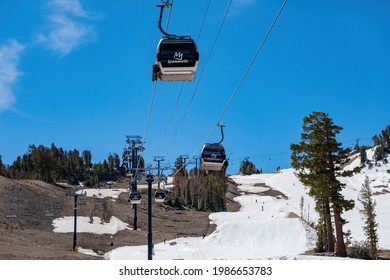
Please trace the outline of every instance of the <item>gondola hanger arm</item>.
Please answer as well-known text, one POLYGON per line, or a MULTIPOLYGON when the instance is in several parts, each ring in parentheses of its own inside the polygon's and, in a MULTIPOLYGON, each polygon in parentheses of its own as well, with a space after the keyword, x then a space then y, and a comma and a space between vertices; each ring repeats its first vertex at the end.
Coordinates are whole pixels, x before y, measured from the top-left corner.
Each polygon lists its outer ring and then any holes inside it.
POLYGON ((220 127, 221 131, 221 135, 222 137, 220 141, 217 143, 220 144, 223 142, 224 138, 223 126, 224 127, 226 126, 219 123, 217 123, 216 126, 220 127))
POLYGON ((162 25, 162 21, 163 13, 166 8, 171 8, 172 6, 172 4, 168 2, 170 1, 163 2, 165 1, 161 0, 162 4, 160 5, 155 5, 160 8, 160 13, 158 21, 158 27, 160 32, 166 37, 177 37, 177 36, 173 34, 168 34, 164 29, 163 31, 162 25))

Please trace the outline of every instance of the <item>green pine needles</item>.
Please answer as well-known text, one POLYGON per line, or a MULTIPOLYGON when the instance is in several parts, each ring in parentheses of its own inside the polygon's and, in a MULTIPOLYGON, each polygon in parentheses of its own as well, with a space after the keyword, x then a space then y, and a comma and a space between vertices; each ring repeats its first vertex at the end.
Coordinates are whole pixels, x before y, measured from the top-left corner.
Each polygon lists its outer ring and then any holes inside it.
POLYGON ((343 167, 349 160, 349 156, 350 150, 343 148, 341 143, 337 142, 336 137, 342 129, 342 127, 335 125, 332 119, 326 113, 320 112, 314 112, 303 119, 303 132, 301 135, 301 141, 297 144, 291 144, 290 148, 292 152, 291 156, 292 162, 292 166, 296 171, 297 176, 303 184, 309 187, 309 195, 315 199, 316 203, 315 209, 320 215, 321 224, 320 222, 318 233, 319 243, 316 250, 321 251, 335 252, 337 256, 343 257, 347 256, 346 248, 344 240, 343 225, 346 221, 342 217, 343 212, 354 208, 354 200, 346 200, 342 194, 345 184, 341 183, 337 178, 350 176, 358 170, 350 171, 343 171, 343 167))

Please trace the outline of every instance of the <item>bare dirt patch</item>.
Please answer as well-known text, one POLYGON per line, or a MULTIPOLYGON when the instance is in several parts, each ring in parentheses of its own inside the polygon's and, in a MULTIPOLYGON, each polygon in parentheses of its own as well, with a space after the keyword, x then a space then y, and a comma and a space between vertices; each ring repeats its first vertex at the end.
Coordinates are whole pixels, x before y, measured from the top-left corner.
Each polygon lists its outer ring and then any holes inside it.
MULTIPOLYGON (((143 194, 142 202, 138 207, 138 230, 123 230, 114 235, 106 234, 77 233, 77 246, 86 249, 90 249, 101 256, 92 256, 72 251, 73 243, 73 233, 54 233, 52 222, 54 218, 65 216, 73 216, 74 197, 66 195, 67 191, 64 187, 48 184, 44 182, 31 180, 11 180, 0 176, 0 259, 4 260, 41 259, 45 260, 56 259, 91 260, 102 259, 103 254, 118 247, 147 244, 147 193, 143 194)), ((167 205, 153 202, 152 210, 153 224, 153 241, 156 243, 180 237, 208 235, 215 230, 215 225, 210 224, 209 212, 176 209, 167 205)), ((121 193, 116 201, 109 198, 104 199, 110 214, 127 223, 133 228, 134 216, 134 210, 129 202, 127 193, 121 193)), ((101 216, 101 203, 96 203, 99 199, 87 196, 85 205, 80 205, 77 216, 85 216, 89 217, 94 209, 97 216, 101 216)), ((227 205, 228 211, 237 211, 240 205, 232 199, 238 195, 235 185, 229 183, 229 190, 227 196, 227 205)), ((116 184, 114 188, 127 188, 128 182, 123 181, 116 184)))

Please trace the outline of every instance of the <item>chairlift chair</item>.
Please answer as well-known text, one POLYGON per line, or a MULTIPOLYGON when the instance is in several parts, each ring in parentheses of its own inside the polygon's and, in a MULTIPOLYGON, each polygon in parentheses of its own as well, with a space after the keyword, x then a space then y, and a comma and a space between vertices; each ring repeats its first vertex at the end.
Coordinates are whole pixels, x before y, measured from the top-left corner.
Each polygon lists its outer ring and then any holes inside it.
POLYGON ((5 215, 6 217, 6 218, 10 219, 11 218, 17 218, 16 210, 12 208, 8 210, 5 215))
POLYGON ((86 200, 86 195, 79 195, 78 200, 78 205, 86 205, 87 201, 86 200))

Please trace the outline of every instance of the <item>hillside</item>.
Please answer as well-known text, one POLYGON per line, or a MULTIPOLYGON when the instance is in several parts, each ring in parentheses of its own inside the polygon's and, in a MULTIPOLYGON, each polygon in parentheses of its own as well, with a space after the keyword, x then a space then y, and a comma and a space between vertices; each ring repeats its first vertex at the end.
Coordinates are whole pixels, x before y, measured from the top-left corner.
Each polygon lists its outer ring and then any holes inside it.
MULTIPOLYGON (((73 212, 74 198, 66 195, 67 187, 52 185, 41 181, 29 180, 11 180, 0 176, 0 259, 102 259, 104 253, 121 246, 146 244, 147 238, 147 196, 144 192, 143 200, 138 209, 138 230, 132 230, 134 213, 128 200, 127 186, 129 182, 118 182, 112 190, 108 185, 100 189, 86 189, 89 195, 86 199, 85 204, 79 205, 77 242, 80 252, 72 252, 73 238, 73 212), (110 223, 101 224, 102 210, 102 204, 98 202, 107 201, 111 219, 110 223), (64 219, 69 222, 68 226, 69 230, 65 232, 56 232, 56 225, 64 219), (89 225, 103 227, 103 233, 89 232, 82 229, 89 225), (118 230, 118 221, 126 226, 125 230, 118 230), (82 248, 87 248, 92 254, 82 254, 82 248), (90 225, 90 217, 94 210, 94 222, 90 225), (117 228, 112 233, 111 226, 117 228), (100 196, 93 193, 107 194, 100 196)), ((200 236, 211 233, 215 228, 209 223, 209 213, 205 212, 187 211, 178 210, 164 205, 153 203, 154 239, 158 242, 184 236, 200 236)), ((231 185, 231 192, 233 195, 235 186, 231 185)), ((229 205, 236 204, 232 200, 229 205)))
MULTIPOLYGON (((292 169, 285 169, 278 173, 260 174, 248 176, 233 175, 229 177, 229 187, 227 195, 227 212, 213 213, 180 210, 161 204, 153 203, 153 238, 155 245, 154 259, 299 259, 320 258, 306 255, 314 246, 316 239, 315 230, 299 218, 300 214, 311 223, 317 220, 313 199, 307 195, 307 188, 299 182, 292 169), (301 214, 300 202, 303 197, 304 201, 303 211, 301 214)), ((0 259, 145 259, 147 238, 147 203, 146 186, 140 185, 139 188, 144 195, 138 211, 138 230, 132 230, 134 214, 127 200, 127 190, 128 182, 123 181, 97 189, 86 189, 87 194, 86 201, 79 206, 78 217, 78 252, 71 252, 73 237, 73 196, 66 196, 68 186, 53 185, 33 180, 12 180, 0 177, 0 259), (110 221, 100 222, 103 215, 102 202, 106 203, 110 221), (91 214, 94 218, 92 224, 90 220, 91 214)), ((348 220, 343 230, 351 230, 353 240, 363 240, 362 220, 357 199, 359 191, 366 175, 370 178, 376 204, 379 241, 382 256, 389 257, 390 243, 390 226, 388 221, 390 200, 389 184, 390 180, 390 163, 374 163, 372 167, 366 166, 361 172, 345 180, 346 186, 344 193, 345 197, 356 200, 356 207, 342 216, 348 220)), ((355 157, 345 169, 350 169, 359 164, 361 159, 355 157)), ((374 150, 368 150, 368 158, 372 160, 374 150)))
MULTIPOLYGON (((248 176, 234 175, 229 177, 237 184, 240 195, 234 199, 241 204, 239 212, 232 212, 214 213, 210 215, 212 223, 216 224, 216 231, 204 238, 181 238, 155 245, 155 259, 170 259, 174 258, 197 259, 321 259, 330 257, 307 256, 307 251, 313 250, 316 239, 316 234, 314 229, 297 217, 301 216, 300 201, 303 196, 304 202, 303 217, 312 223, 317 221, 317 214, 314 210, 315 203, 312 198, 307 195, 307 188, 295 177, 293 169, 284 169, 280 173, 260 174, 248 176)), ((389 185, 390 181, 390 163, 375 163, 373 168, 365 167, 361 172, 346 180, 345 196, 356 201, 356 207, 342 216, 349 221, 344 227, 344 231, 351 230, 353 240, 359 241, 364 239, 362 227, 363 223, 357 199, 360 188, 366 175, 369 176, 374 193, 377 217, 380 255, 388 258, 390 247, 390 223, 388 218, 390 213, 389 205, 390 201, 389 185)), ((147 246, 136 246, 116 249, 106 255, 106 259, 144 259, 147 246)), ((352 168, 360 163, 360 158, 355 158, 346 168, 352 168)), ((373 162, 373 149, 367 152, 369 159, 373 162)))

